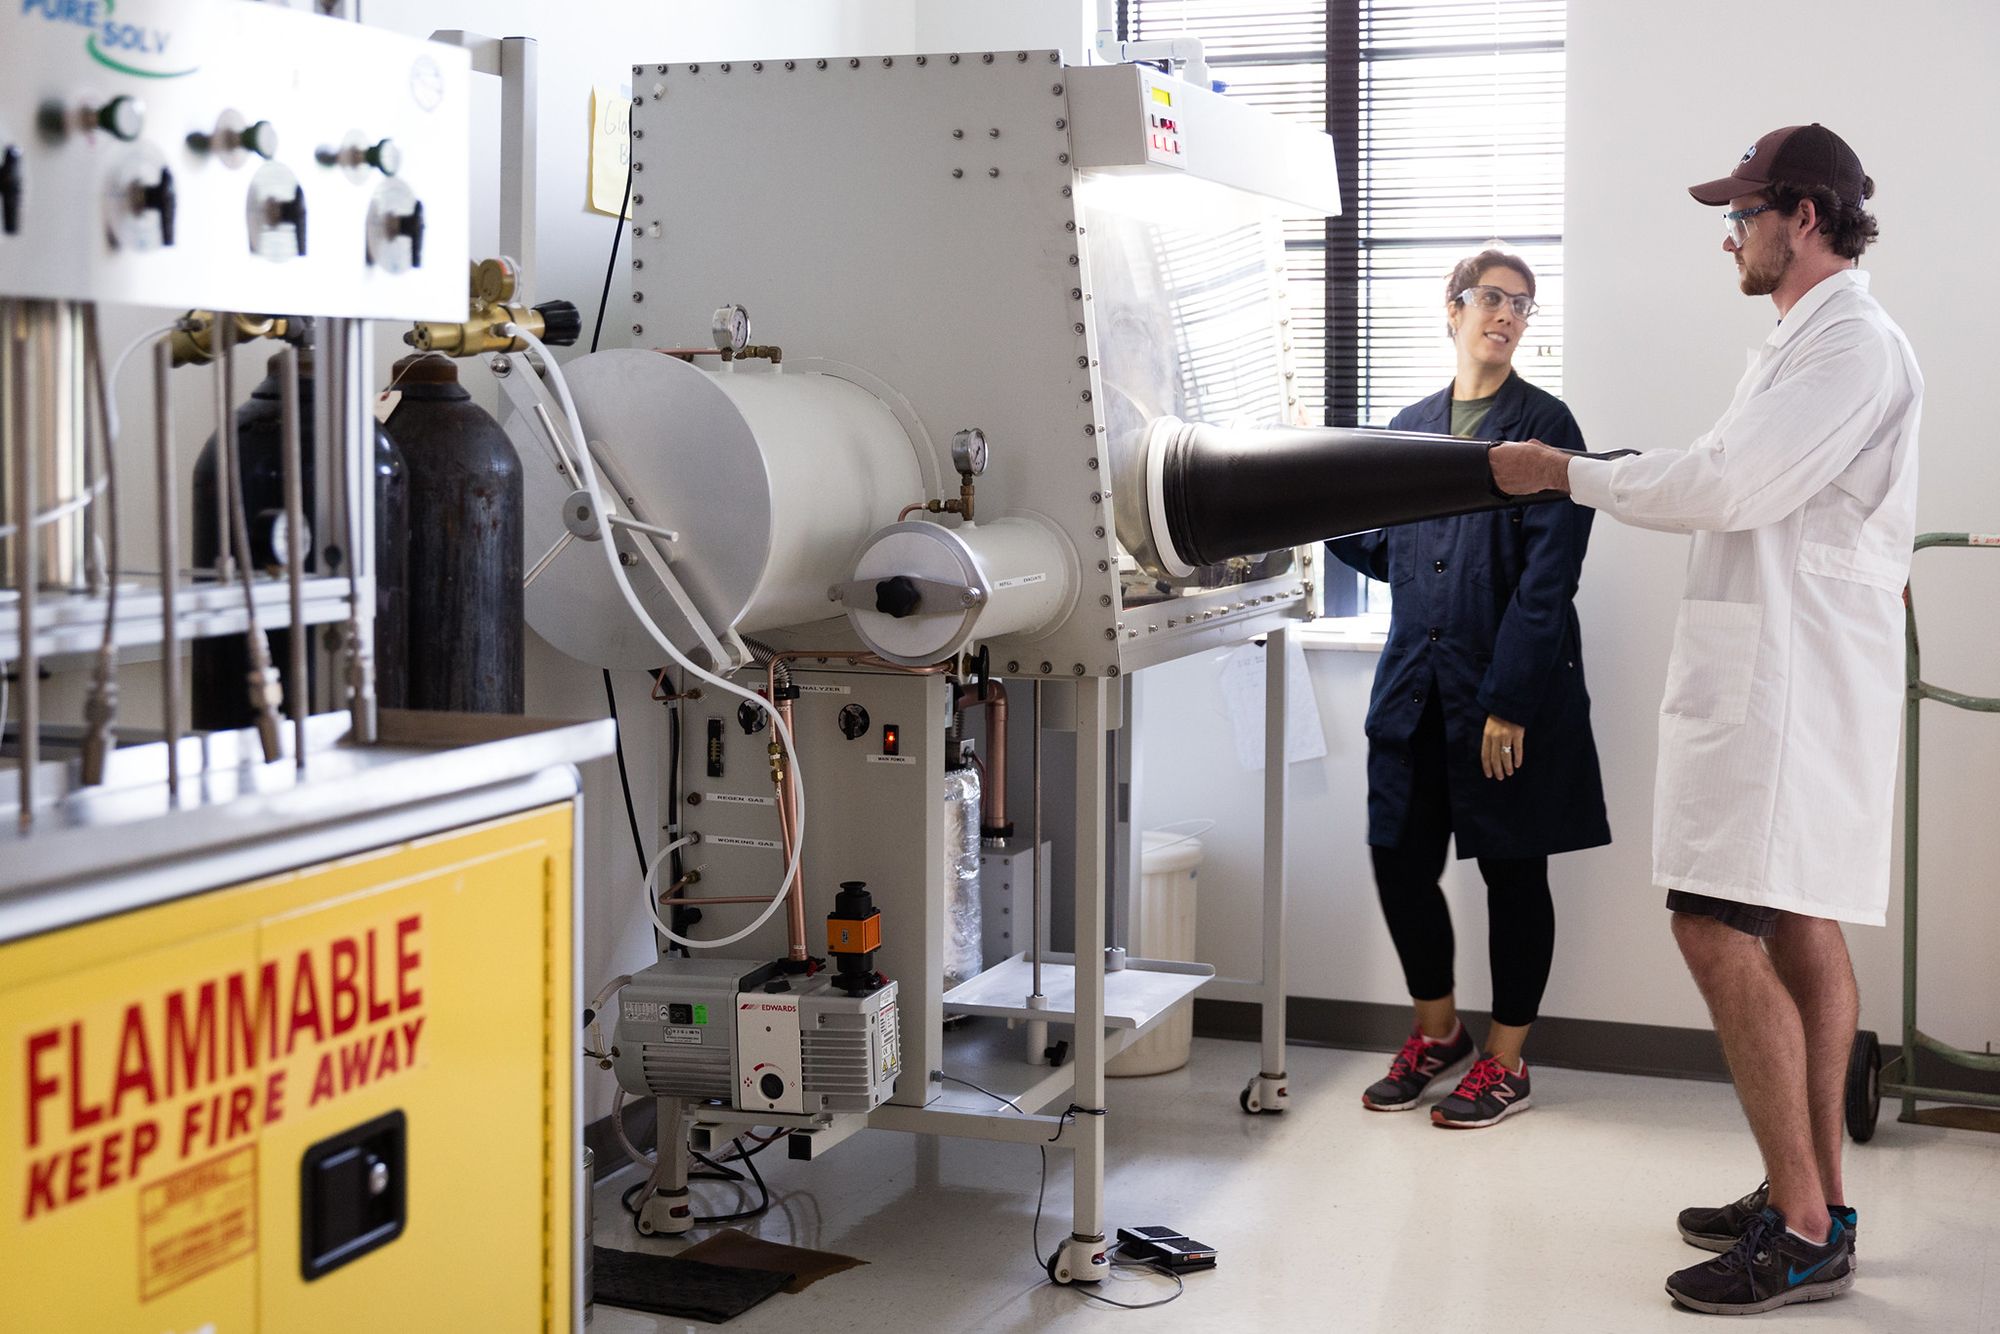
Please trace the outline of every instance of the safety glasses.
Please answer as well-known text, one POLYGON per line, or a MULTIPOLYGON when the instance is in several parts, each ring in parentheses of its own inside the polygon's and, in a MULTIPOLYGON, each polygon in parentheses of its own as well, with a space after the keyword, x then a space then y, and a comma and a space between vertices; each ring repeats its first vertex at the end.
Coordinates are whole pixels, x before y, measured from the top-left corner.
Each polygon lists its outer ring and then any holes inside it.
POLYGON ((1497 312, 1504 304, 1510 306, 1516 318, 1525 323, 1539 308, 1532 298, 1525 294, 1510 293, 1500 287, 1489 285, 1479 285, 1465 289, 1458 294, 1459 302, 1489 313, 1497 312))
POLYGON ((1776 207, 1775 203, 1767 202, 1753 207, 1726 212, 1723 216, 1726 237, 1734 245, 1741 248, 1747 240, 1749 220, 1776 207))

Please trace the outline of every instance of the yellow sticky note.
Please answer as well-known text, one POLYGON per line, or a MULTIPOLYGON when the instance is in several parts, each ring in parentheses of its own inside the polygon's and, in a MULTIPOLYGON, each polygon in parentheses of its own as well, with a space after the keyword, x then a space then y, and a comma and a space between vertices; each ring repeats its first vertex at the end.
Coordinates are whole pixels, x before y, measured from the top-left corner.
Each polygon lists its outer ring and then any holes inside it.
MULTIPOLYGON (((588 149, 589 177, 587 208, 615 218, 625 197, 630 170, 630 98, 611 85, 594 85, 591 97, 591 126, 588 149)), ((625 215, 628 219, 633 216, 628 206, 625 215)))

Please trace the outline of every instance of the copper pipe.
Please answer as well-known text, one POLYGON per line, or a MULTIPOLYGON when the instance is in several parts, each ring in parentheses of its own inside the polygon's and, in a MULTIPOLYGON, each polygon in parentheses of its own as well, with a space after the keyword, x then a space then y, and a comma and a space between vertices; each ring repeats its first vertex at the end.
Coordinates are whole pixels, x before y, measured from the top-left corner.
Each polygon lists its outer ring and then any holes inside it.
POLYGON ((982 703, 985 713, 988 754, 981 789, 982 819, 982 838, 998 840, 1011 835, 1006 802, 1008 728, 1006 688, 1002 682, 990 679, 976 686, 968 685, 957 687, 954 709, 963 709, 969 703, 982 703))
MULTIPOLYGON (((800 818, 794 763, 785 767, 777 796, 786 843, 796 845, 795 863, 796 869, 787 905, 788 958, 795 962, 806 962, 810 957, 806 946, 804 894, 806 878, 803 843, 798 837, 800 818)), ((774 688, 772 696, 786 735, 794 737, 792 700, 778 699, 774 688)))
POLYGON ((902 508, 897 517, 897 523, 905 521, 913 513, 923 511, 926 507, 926 502, 917 502, 902 508))

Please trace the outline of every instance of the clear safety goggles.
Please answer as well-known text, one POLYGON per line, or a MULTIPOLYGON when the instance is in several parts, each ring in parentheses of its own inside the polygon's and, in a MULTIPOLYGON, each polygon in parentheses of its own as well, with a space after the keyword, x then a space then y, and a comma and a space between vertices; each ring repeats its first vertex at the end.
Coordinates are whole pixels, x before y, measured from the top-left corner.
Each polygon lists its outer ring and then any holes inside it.
POLYGON ((1775 203, 1766 202, 1749 208, 1729 211, 1723 215, 1725 234, 1729 242, 1739 248, 1745 244, 1749 229, 1749 221, 1758 215, 1775 208, 1775 203))
POLYGON ((1523 323, 1527 322, 1539 308, 1531 296, 1508 292, 1504 289, 1490 285, 1479 285, 1465 289, 1458 294, 1459 302, 1488 313, 1498 312, 1504 304, 1510 307, 1515 317, 1523 323))

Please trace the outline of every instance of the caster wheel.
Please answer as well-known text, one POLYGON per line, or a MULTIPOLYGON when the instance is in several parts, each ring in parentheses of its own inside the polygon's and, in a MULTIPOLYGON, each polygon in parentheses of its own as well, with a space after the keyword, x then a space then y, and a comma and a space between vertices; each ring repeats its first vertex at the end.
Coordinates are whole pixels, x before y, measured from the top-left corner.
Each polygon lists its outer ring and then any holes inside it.
POLYGON ((654 1230, 650 1224, 641 1216, 635 1223, 636 1229, 642 1236, 650 1236, 654 1235, 654 1230))
POLYGON ((1845 1120, 1848 1133, 1856 1143, 1866 1143, 1874 1137, 1880 1108, 1880 1044, 1875 1031, 1857 1031, 1851 1051, 1846 1083, 1845 1120))
POLYGON ((1288 1078, 1283 1074, 1276 1076, 1259 1075, 1253 1078, 1239 1095, 1239 1106, 1244 1113, 1255 1115, 1280 1115, 1289 1104, 1288 1078))
POLYGON ((1081 1283, 1098 1283, 1107 1278, 1111 1268, 1103 1237, 1084 1239, 1073 1236, 1050 1255, 1045 1268, 1051 1282, 1063 1286, 1081 1283))

